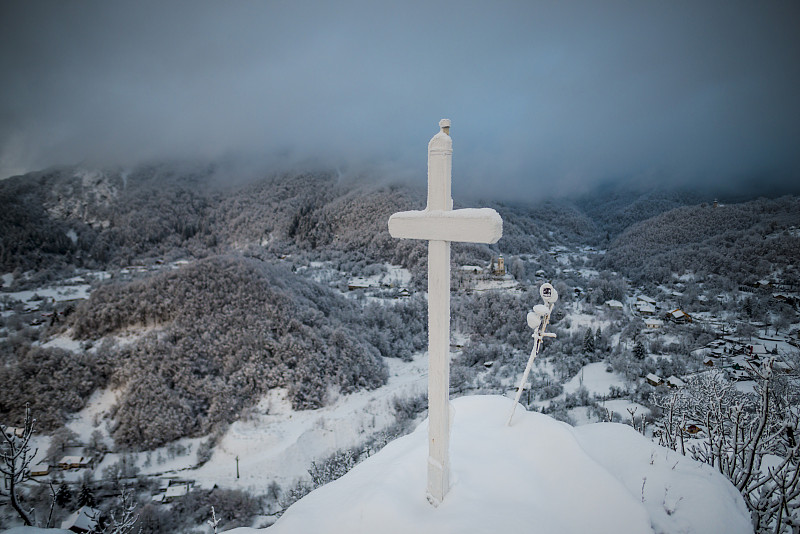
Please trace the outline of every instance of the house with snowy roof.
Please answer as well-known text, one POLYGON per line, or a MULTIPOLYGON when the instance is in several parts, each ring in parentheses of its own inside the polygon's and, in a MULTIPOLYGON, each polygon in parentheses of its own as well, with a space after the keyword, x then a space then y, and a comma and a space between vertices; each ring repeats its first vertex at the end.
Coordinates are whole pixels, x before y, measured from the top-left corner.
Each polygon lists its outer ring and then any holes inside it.
POLYGON ((605 305, 612 309, 623 310, 623 305, 621 301, 615 300, 612 299, 605 302, 605 305))
POLYGON ((691 316, 687 313, 680 309, 676 309, 666 314, 666 318, 671 321, 679 324, 683 324, 692 322, 691 316))
POLYGON ((59 468, 63 470, 87 468, 91 466, 92 461, 92 457, 87 457, 72 455, 68 455, 62 457, 57 464, 59 468))
POLYGON ((657 375, 652 373, 648 373, 650 374, 646 375, 645 379, 650 385, 654 386, 658 386, 662 384, 663 383, 663 379, 657 375))
POLYGON ((50 472, 51 466, 46 462, 41 462, 30 468, 30 475, 36 477, 43 476, 47 476, 50 472))
POLYGON ((685 382, 679 378, 673 375, 672 375, 666 379, 667 385, 672 388, 682 388, 686 386, 685 382))
POLYGON ((660 320, 655 318, 645 318, 644 320, 645 326, 646 328, 651 329, 657 329, 662 327, 664 322, 660 320))
POLYGON ((167 487, 163 495, 163 502, 168 503, 176 499, 184 496, 188 494, 190 490, 191 484, 187 482, 188 483, 184 483, 176 485, 171 485, 167 487))
POLYGON ((90 532, 94 532, 97 525, 100 514, 99 510, 87 506, 83 506, 62 522, 61 528, 73 532, 80 534, 90 532))
POLYGON ((12 437, 22 438, 24 434, 24 428, 21 427, 5 426, 3 430, 7 436, 12 437))
POLYGON ((480 266, 472 265, 463 265, 459 267, 460 271, 472 274, 481 274, 484 272, 484 268, 480 266))
POLYGON ((374 280, 361 277, 353 277, 348 282, 348 289, 352 291, 354 290, 371 288, 378 287, 378 283, 374 280))
POLYGON ((656 311, 655 306, 648 303, 641 302, 637 302, 636 306, 638 311, 643 315, 654 315, 656 311))

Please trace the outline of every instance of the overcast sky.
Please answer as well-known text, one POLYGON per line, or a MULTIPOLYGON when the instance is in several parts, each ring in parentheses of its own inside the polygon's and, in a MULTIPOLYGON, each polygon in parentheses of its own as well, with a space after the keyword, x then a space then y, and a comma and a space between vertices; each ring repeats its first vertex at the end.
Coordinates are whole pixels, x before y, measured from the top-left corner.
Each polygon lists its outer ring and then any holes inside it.
POLYGON ((511 2, 363 1, 312 2, 236 0, 227 2, 4 0, 0 4, 0 178, 61 163, 129 164, 155 159, 254 157, 270 161, 314 161, 342 169, 375 168, 424 181, 427 143, 442 116, 451 118, 454 155, 453 191, 531 199, 542 191, 562 192, 585 189, 604 181, 636 180, 678 183, 800 183, 800 1, 676 1, 672 0, 511 2))

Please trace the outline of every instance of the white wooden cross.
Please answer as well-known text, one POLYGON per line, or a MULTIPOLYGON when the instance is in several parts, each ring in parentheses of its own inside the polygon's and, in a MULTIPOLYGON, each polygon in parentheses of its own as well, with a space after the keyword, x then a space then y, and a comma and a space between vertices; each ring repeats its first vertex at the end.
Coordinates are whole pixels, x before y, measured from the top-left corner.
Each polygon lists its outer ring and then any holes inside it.
POLYGON ((428 147, 428 196, 426 210, 393 213, 388 222, 390 236, 397 238, 429 240, 428 275, 429 365, 428 388, 429 412, 429 446, 427 492, 429 501, 435 506, 441 503, 449 489, 449 441, 451 412, 449 400, 450 299, 450 242, 496 243, 502 236, 502 219, 494 209, 453 209, 451 193, 452 141, 449 135, 450 119, 442 119, 439 123, 441 130, 430 141, 428 147))

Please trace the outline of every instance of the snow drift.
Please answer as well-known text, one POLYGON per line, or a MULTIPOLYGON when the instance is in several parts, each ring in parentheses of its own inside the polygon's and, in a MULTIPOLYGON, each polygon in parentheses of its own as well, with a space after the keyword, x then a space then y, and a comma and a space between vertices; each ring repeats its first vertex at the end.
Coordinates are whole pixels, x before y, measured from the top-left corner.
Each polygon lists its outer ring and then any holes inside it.
MULTIPOLYGON (((341 533, 476 533, 517 531, 566 534, 605 533, 751 533, 749 515, 741 497, 729 481, 708 466, 656 445, 626 425, 603 423, 574 428, 543 415, 518 408, 511 427, 504 425, 513 402, 505 397, 475 396, 454 399, 455 416, 451 444, 451 490, 437 509, 426 501, 427 420, 409 435, 395 441, 338 480, 320 488, 294 504, 268 532, 272 534, 312 532, 341 533)), ((247 534, 261 531, 241 527, 230 532, 247 534)))

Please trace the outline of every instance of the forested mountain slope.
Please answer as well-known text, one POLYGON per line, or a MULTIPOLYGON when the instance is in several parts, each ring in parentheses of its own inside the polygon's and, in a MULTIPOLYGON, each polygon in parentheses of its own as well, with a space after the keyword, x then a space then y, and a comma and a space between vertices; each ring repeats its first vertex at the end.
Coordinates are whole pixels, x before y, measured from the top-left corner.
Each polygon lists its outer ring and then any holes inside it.
POLYGON ((617 187, 602 188, 576 199, 575 203, 587 217, 593 220, 602 236, 611 239, 616 237, 630 226, 676 208, 688 205, 699 204, 703 201, 703 196, 692 192, 658 189, 648 190, 644 192, 629 188, 624 189, 617 187))
POLYGON ((233 422, 268 390, 277 387, 287 388, 295 409, 321 407, 331 391, 346 393, 385 384, 387 373, 382 356, 408 358, 425 344, 424 301, 409 298, 387 310, 379 306, 364 307, 307 278, 293 275, 289 268, 239 256, 213 257, 138 281, 114 283, 100 287, 70 317, 66 326, 77 339, 95 340, 132 330, 148 332, 140 340, 118 346, 106 342, 75 365, 67 364, 53 373, 68 357, 64 350, 20 346, 18 358, 7 359, 0 371, 0 379, 4 384, 25 383, 25 389, 1 388, 0 405, 8 408, 25 405, 16 395, 37 399, 35 407, 46 427, 57 425, 65 410, 74 411, 83 406, 79 398, 53 406, 50 392, 55 389, 85 396, 96 387, 114 386, 122 391, 117 407, 113 436, 119 445, 150 448, 180 437, 209 433, 217 424, 233 422))
MULTIPOLYGON (((295 252, 319 259, 341 258, 347 262, 387 262, 402 265, 420 274, 426 262, 426 244, 417 241, 391 239, 386 223, 392 212, 425 208, 424 191, 407 186, 386 184, 375 176, 341 180, 332 173, 267 175, 245 179, 230 171, 229 175, 214 166, 163 164, 143 165, 130 170, 69 167, 51 169, 0 182, 0 272, 55 271, 76 267, 97 268, 119 267, 158 259, 199 258, 254 248, 277 257, 295 252)), ((463 263, 487 262, 499 253, 514 254, 533 253, 551 245, 592 241, 599 235, 596 226, 582 211, 568 201, 542 201, 533 206, 491 205, 504 217, 504 237, 497 246, 454 245, 454 260, 463 263)))
POLYGON ((784 197, 776 199, 761 199, 745 203, 728 205, 696 205, 677 208, 632 226, 613 241, 601 263, 602 267, 618 270, 636 280, 647 279, 657 282, 666 280, 674 274, 690 272, 702 275, 709 273, 721 274, 738 283, 750 282, 772 275, 777 265, 795 266, 800 256, 800 235, 796 230, 800 225, 800 199, 793 197, 784 197))

